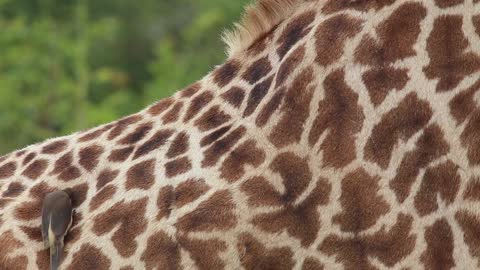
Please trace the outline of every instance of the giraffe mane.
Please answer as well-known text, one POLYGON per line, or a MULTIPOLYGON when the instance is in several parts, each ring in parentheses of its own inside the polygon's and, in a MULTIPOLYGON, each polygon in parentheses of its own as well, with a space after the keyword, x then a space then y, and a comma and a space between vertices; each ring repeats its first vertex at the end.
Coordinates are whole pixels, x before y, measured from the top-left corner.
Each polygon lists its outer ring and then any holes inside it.
POLYGON ((234 24, 233 30, 226 31, 223 35, 222 38, 227 47, 227 52, 228 56, 232 56, 245 50, 249 47, 259 38, 270 31, 274 27, 293 12, 298 4, 305 0, 257 0, 246 7, 240 22, 234 24))

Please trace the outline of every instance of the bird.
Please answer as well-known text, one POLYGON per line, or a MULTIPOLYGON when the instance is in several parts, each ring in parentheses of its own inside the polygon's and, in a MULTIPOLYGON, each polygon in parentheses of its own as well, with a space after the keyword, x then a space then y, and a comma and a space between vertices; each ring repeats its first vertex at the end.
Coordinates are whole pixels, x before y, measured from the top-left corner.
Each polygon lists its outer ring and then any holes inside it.
POLYGON ((63 255, 64 239, 72 225, 74 211, 72 201, 70 190, 66 189, 67 190, 60 190, 49 193, 44 198, 42 206, 42 221, 41 228, 44 246, 46 248, 50 248, 50 270, 57 270, 61 262, 63 255))

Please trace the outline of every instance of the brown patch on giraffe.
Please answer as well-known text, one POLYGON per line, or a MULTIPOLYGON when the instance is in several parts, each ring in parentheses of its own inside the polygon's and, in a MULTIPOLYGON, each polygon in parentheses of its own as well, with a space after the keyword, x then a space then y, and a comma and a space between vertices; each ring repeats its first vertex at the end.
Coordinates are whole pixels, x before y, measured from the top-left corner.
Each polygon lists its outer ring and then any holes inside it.
POLYGON ((260 176, 256 176, 251 178, 245 182, 241 186, 241 190, 248 195, 248 204, 255 207, 270 206, 282 206, 282 196, 264 177, 260 176))
POLYGON ((136 164, 129 169, 126 174, 127 180, 125 186, 127 190, 136 189, 142 189, 147 190, 154 184, 155 178, 155 159, 150 159, 136 164))
POLYGON ((252 205, 272 205, 281 206, 280 209, 264 214, 259 214, 252 219, 252 223, 264 231, 272 233, 279 233, 285 230, 292 236, 299 239, 304 246, 309 246, 315 239, 320 228, 320 218, 317 210, 318 206, 327 203, 331 189, 331 185, 323 179, 318 180, 314 189, 302 202, 296 202, 301 194, 305 191, 312 179, 312 175, 306 159, 303 159, 291 153, 284 153, 277 156, 272 162, 270 166, 272 171, 279 174, 282 179, 285 190, 283 194, 279 192, 269 183, 263 178, 253 178, 242 185, 242 190, 246 192, 249 197, 249 203, 252 205))
POLYGON ((119 170, 117 170, 107 169, 109 168, 102 170, 99 174, 97 178, 97 182, 96 186, 97 190, 99 190, 107 184, 114 180, 118 175, 119 174, 119 170))
POLYGON ((472 17, 472 21, 475 28, 476 33, 480 36, 480 15, 476 15, 472 17))
POLYGON ((472 178, 469 182, 464 192, 463 197, 465 200, 476 201, 480 201, 480 178, 472 178))
POLYGON ((104 148, 98 145, 93 145, 81 149, 79 152, 79 164, 88 171, 90 172, 96 168, 99 162, 99 157, 103 154, 104 150, 104 148))
POLYGON ((447 270, 455 267, 455 262, 453 257, 454 243, 453 234, 451 228, 449 224, 445 218, 438 220, 431 226, 426 229, 425 234, 425 240, 427 244, 427 248, 422 254, 421 258, 421 262, 425 265, 425 270, 447 270))
POLYGON ((180 91, 180 92, 181 97, 188 98, 186 97, 191 97, 197 93, 201 88, 201 83, 200 85, 199 81, 188 86, 184 89, 180 91))
POLYGON ((461 179, 458 173, 459 166, 450 161, 445 162, 432 168, 428 168, 425 173, 419 190, 414 199, 414 204, 420 216, 424 216, 428 214, 432 213, 438 209, 437 200, 441 199, 447 206, 453 203, 459 190, 461 179))
POLYGON ((57 154, 63 151, 67 148, 68 144, 68 141, 66 140, 58 140, 50 143, 42 148, 41 153, 46 154, 57 154))
POLYGON ((134 157, 133 155, 133 160, 135 160, 159 148, 165 144, 172 135, 173 135, 174 131, 172 130, 166 129, 168 130, 161 130, 157 132, 147 141, 140 146, 138 148, 135 152, 134 157))
POLYGON ((190 179, 178 185, 175 190, 175 203, 176 207, 181 207, 195 200, 207 192, 210 188, 203 179, 200 180, 190 179))
POLYGON ((131 125, 140 121, 143 118, 139 115, 134 115, 127 117, 120 120, 116 122, 114 128, 110 131, 108 136, 108 140, 112 140, 116 138, 131 125))
POLYGON ((22 175, 34 180, 38 179, 45 171, 47 168, 48 164, 48 160, 44 159, 40 159, 33 161, 22 173, 22 175))
POLYGON ((277 147, 283 147, 295 142, 299 142, 304 129, 304 124, 310 113, 310 104, 313 94, 313 87, 309 87, 309 86, 314 78, 313 69, 314 68, 310 67, 303 70, 294 80, 285 95, 283 104, 281 107, 282 116, 279 122, 275 126, 269 137, 270 141, 277 147))
POLYGON ((31 240, 37 242, 41 242, 43 241, 42 237, 42 233, 40 227, 35 227, 21 226, 20 228, 22 232, 23 232, 28 236, 29 240, 31 240))
POLYGON ((423 100, 419 99, 415 93, 411 93, 402 100, 397 107, 384 115, 382 119, 374 128, 366 144, 364 151, 365 158, 378 164, 381 168, 386 169, 389 165, 392 153, 395 146, 399 140, 405 141, 409 139, 416 133, 422 129, 429 121, 432 116, 432 111, 429 103, 423 100))
POLYGON ((328 134, 321 145, 323 152, 323 167, 332 166, 336 168, 344 167, 354 160, 356 156, 355 145, 356 134, 361 131, 365 117, 363 112, 358 103, 358 95, 345 83, 345 74, 344 70, 336 70, 329 74, 324 81, 325 96, 324 100, 320 101, 317 115, 309 135, 309 140, 310 146, 314 146, 325 131, 329 130, 328 134))
POLYGON ((222 156, 226 154, 230 149, 234 147, 239 140, 244 136, 246 132, 246 127, 240 126, 234 130, 229 134, 223 138, 219 140, 215 141, 215 143, 210 146, 204 153, 204 158, 202 162, 202 167, 204 168, 214 166, 222 156))
POLYGON ((379 231, 372 234, 349 236, 344 237, 336 235, 331 235, 326 238, 319 247, 319 250, 330 256, 337 254, 335 257, 337 262, 343 264, 346 270, 365 269, 376 269, 369 261, 370 256, 374 258, 391 268, 397 263, 410 254, 414 250, 416 236, 411 233, 413 217, 407 215, 399 214, 397 218, 396 224, 391 227, 388 232, 384 227, 379 231))
POLYGON ((464 78, 477 71, 480 70, 480 56, 472 52, 468 52, 469 43, 462 29, 463 17, 459 15, 447 15, 437 17, 434 23, 434 27, 427 41, 427 51, 430 58, 430 63, 423 70, 428 79, 438 79, 437 91, 449 91, 456 87, 464 78))
POLYGON ((200 146, 203 147, 207 146, 215 142, 225 135, 227 132, 231 130, 232 126, 233 125, 229 125, 220 128, 214 131, 208 135, 202 138, 202 139, 200 142, 200 146))
POLYGON ((427 14, 426 8, 422 4, 418 3, 407 2, 396 9, 376 30, 378 40, 368 35, 364 36, 360 44, 355 53, 355 60, 363 64, 368 64, 374 66, 383 66, 387 64, 392 64, 396 61, 417 55, 413 47, 415 44, 421 31, 420 24, 427 14))
POLYGON ((12 161, 5 164, 0 167, 0 179, 3 179, 11 177, 16 172, 17 166, 16 162, 12 161))
POLYGON ((197 115, 199 111, 207 106, 213 99, 213 95, 210 91, 206 91, 200 94, 192 100, 190 105, 186 113, 183 122, 187 122, 197 115))
POLYGON ((281 89, 276 92, 270 100, 263 108, 258 115, 255 122, 258 127, 263 127, 266 125, 273 114, 280 106, 281 102, 282 102, 285 95, 285 87, 282 87, 281 89))
POLYGON ((287 152, 279 155, 274 159, 270 165, 270 169, 274 172, 279 174, 283 180, 286 191, 283 197, 286 201, 295 201, 301 194, 305 190, 312 179, 312 174, 307 161, 305 158, 301 158, 296 155, 292 153, 287 152))
POLYGON ((256 168, 262 164, 265 159, 266 155, 264 151, 256 146, 256 142, 252 140, 248 140, 242 144, 232 151, 224 161, 221 168, 221 178, 231 182, 237 181, 244 175, 246 166, 249 165, 256 168))
POLYGON ((319 25, 315 34, 317 55, 315 60, 319 64, 326 67, 338 60, 342 56, 344 49, 347 40, 352 38, 359 33, 362 28, 363 21, 359 19, 353 18, 347 15, 342 14, 328 19, 323 22, 319 25))
POLYGON ((248 98, 247 106, 243 114, 243 118, 249 116, 254 113, 255 110, 266 95, 268 92, 273 80, 273 76, 271 76, 263 81, 263 82, 256 85, 250 92, 250 94, 248 98))
POLYGON ((242 77, 245 81, 249 82, 252 86, 254 84, 267 75, 272 69, 271 63, 270 62, 268 58, 268 56, 266 56, 252 63, 248 69, 243 73, 242 77))
POLYGON ((322 11, 324 13, 329 14, 349 9, 352 9, 365 12, 374 9, 378 11, 386 6, 392 5, 397 0, 374 0, 376 1, 368 0, 330 0, 323 6, 322 11))
POLYGON ((278 194, 275 196, 281 198, 282 209, 270 213, 257 215, 253 219, 251 223, 265 231, 271 233, 280 233, 285 230, 290 235, 300 240, 301 244, 306 247, 311 245, 316 238, 320 229, 320 217, 317 211, 318 207, 327 203, 331 189, 331 185, 324 179, 320 179, 313 190, 303 202, 296 204, 294 198, 289 196, 296 192, 294 185, 286 186, 287 190, 285 194, 278 194))
POLYGON ((117 188, 113 185, 108 185, 103 188, 99 190, 91 200, 89 206, 90 211, 94 211, 95 210, 104 203, 108 200, 109 200, 113 197, 117 190, 117 188))
POLYGON ((306 160, 299 157, 292 153, 282 153, 275 158, 270 165, 270 169, 274 172, 278 173, 283 180, 283 184, 286 190, 284 195, 280 194, 264 177, 253 177, 242 185, 242 189, 249 195, 250 204, 256 206, 266 205, 273 206, 281 206, 284 202, 295 201, 307 187, 312 178, 312 174, 306 160))
POLYGON ((63 181, 70 181, 76 179, 81 176, 81 174, 80 170, 76 167, 72 165, 73 163, 73 152, 71 151, 62 156, 58 159, 56 161, 54 165, 54 167, 50 175, 58 175, 58 178, 63 181))
POLYGON ((70 151, 59 158, 55 161, 53 171, 52 169, 51 175, 54 175, 62 173, 63 171, 72 166, 73 162, 73 153, 74 152, 70 151))
POLYGON ((187 132, 180 132, 175 138, 170 146, 166 155, 167 158, 174 158, 182 154, 186 153, 189 147, 189 136, 185 133, 187 132))
POLYGON ((67 270, 88 269, 105 270, 109 270, 111 266, 111 260, 99 249, 89 244, 83 244, 77 252, 72 255, 72 261, 70 265, 66 268, 67 270))
POLYGON ((26 150, 20 150, 15 152, 14 152, 16 157, 20 158, 21 157, 26 153, 26 150))
POLYGON ((135 130, 129 134, 128 134, 121 139, 120 139, 118 143, 126 145, 129 145, 134 144, 138 142, 144 138, 152 129, 152 123, 150 122, 141 125, 135 128, 135 130))
POLYGON ((113 162, 123 162, 127 160, 130 156, 134 149, 133 145, 128 147, 122 148, 113 150, 108 157, 108 161, 113 162))
POLYGON ((190 179, 178 185, 175 189, 171 186, 167 186, 162 188, 159 193, 157 201, 157 206, 159 209, 159 213, 156 218, 159 220, 165 217, 169 217, 172 211, 194 201, 207 192, 210 188, 203 179, 199 180, 194 179, 190 179))
POLYGON ((224 269, 224 264, 217 254, 227 249, 226 243, 216 240, 194 240, 186 238, 187 237, 178 236, 176 241, 165 233, 160 231, 149 237, 147 244, 147 247, 143 253, 141 259, 146 265, 146 269, 176 269, 180 267, 181 255, 181 249, 187 251, 199 269, 204 270, 209 270, 224 269))
POLYGON ((276 88, 283 84, 304 59, 306 50, 305 44, 295 49, 281 64, 276 75, 276 83, 275 88, 276 88))
POLYGON ((78 142, 85 142, 93 140, 99 137, 109 130, 113 127, 113 124, 109 124, 94 130, 82 136, 78 139, 78 142))
POLYGON ((304 261, 303 263, 302 270, 324 270, 324 266, 317 260, 311 257, 307 257, 304 261))
POLYGON ((472 86, 465 90, 458 93, 449 103, 450 111, 452 116, 454 117, 458 124, 460 124, 467 120, 468 117, 472 115, 477 108, 477 104, 474 98, 476 94, 480 91, 480 80, 477 80, 472 86))
POLYGON ((25 189, 25 186, 18 182, 13 182, 9 184, 8 188, 7 188, 2 195, 2 197, 9 197, 11 198, 16 197, 22 193, 25 189))
POLYGON ((174 102, 173 98, 166 98, 157 102, 153 105, 148 108, 148 113, 153 116, 157 116, 159 115, 168 109, 174 102))
POLYGON ((94 217, 93 232, 99 236, 109 233, 113 230, 115 230, 111 238, 114 246, 122 257, 127 258, 134 254, 138 246, 136 239, 140 234, 144 232, 147 227, 147 221, 145 218, 146 209, 148 198, 141 199, 129 202, 122 201, 117 203, 102 213, 94 217))
POLYGON ((119 269, 121 270, 134 270, 133 266, 126 266, 121 268, 119 269))
POLYGON ((217 105, 210 109, 197 119, 194 123, 199 129, 199 130, 204 132, 209 130, 214 129, 224 124, 231 119, 231 117, 219 108, 221 107, 217 105))
POLYGON ((202 270, 217 270, 224 269, 224 264, 217 254, 227 249, 227 247, 224 242, 216 240, 194 240, 179 236, 177 242, 165 233, 160 231, 150 237, 146 249, 142 255, 141 259, 146 262, 146 269, 176 269, 180 267, 181 255, 180 250, 182 249, 188 252, 198 268, 202 270))
POLYGON ((185 232, 196 232, 200 231, 207 232, 218 230, 224 231, 235 226, 237 222, 237 219, 234 213, 235 205, 232 196, 228 190, 221 190, 213 194, 210 198, 203 202, 195 209, 182 217, 176 222, 175 227, 179 230, 185 232))
POLYGON ((478 259, 476 260, 480 262, 480 249, 478 248, 480 245, 480 220, 478 216, 464 210, 456 213, 455 218, 463 232, 463 237, 466 244, 468 245, 470 254, 478 259))
POLYGON ((178 243, 163 231, 159 231, 149 237, 147 241, 147 245, 141 257, 141 261, 145 262, 145 268, 149 270, 158 269, 181 269, 181 256, 180 249, 178 243))
POLYGON ((14 217, 21 220, 31 220, 35 219, 40 218, 41 214, 41 205, 45 195, 55 190, 52 187, 48 186, 44 181, 32 187, 29 191, 29 200, 23 202, 15 208, 14 213, 14 217))
POLYGON ((340 201, 343 208, 343 212, 334 216, 332 222, 340 224, 341 231, 359 233, 375 225, 380 217, 388 213, 390 208, 389 205, 379 193, 380 188, 379 183, 380 178, 370 176, 364 169, 357 169, 357 170, 347 175, 342 181, 342 192, 340 197, 340 201))
MULTIPOLYGON (((449 150, 449 145, 444 139, 444 134, 441 128, 436 123, 426 128, 416 143, 416 147, 411 151, 405 154, 400 165, 397 169, 396 176, 390 182, 389 186, 394 191, 399 202, 404 202, 410 194, 410 190, 418 175, 421 169, 425 168, 433 161, 447 154, 449 150)), ((447 170, 455 168, 455 164, 453 168, 449 165, 445 168, 443 168, 440 174, 435 174, 434 177, 442 177, 442 173, 448 173, 443 177, 454 176, 456 173, 456 169, 452 172, 447 170)), ((432 179, 428 179, 428 175, 426 181, 431 183, 432 179)), ((451 179, 447 180, 441 180, 444 184, 451 179)))
POLYGON ((236 60, 230 60, 224 64, 213 72, 213 79, 216 84, 217 84, 221 87, 225 87, 228 83, 230 83, 237 74, 240 68, 240 63, 236 60))
POLYGON ((81 176, 81 172, 77 167, 71 166, 62 171, 58 177, 60 180, 65 181, 70 181, 78 178, 81 176))
POLYGON ((83 183, 75 186, 66 190, 68 191, 72 202, 72 207, 77 208, 86 200, 86 196, 88 191, 88 185, 87 183, 83 183))
POLYGON ((165 172, 166 176, 170 178, 173 177, 183 174, 189 171, 192 167, 191 163, 188 157, 182 157, 169 162, 165 164, 165 172))
POLYGON ((35 260, 36 265, 35 265, 38 269, 39 270, 50 270, 50 257, 48 248, 43 250, 39 251, 36 254, 36 262, 35 260))
POLYGON ((22 165, 26 165, 36 157, 37 155, 37 154, 33 152, 31 153, 30 153, 26 156, 25 157, 22 162, 22 165))
POLYGON ((67 168, 71 166, 72 166, 73 160, 73 152, 71 151, 62 156, 56 160, 54 166, 53 164, 53 169, 51 173, 52 175, 57 174, 59 174, 67 168))
POLYGON ((242 265, 246 270, 267 269, 286 270, 293 269, 294 263, 292 250, 288 247, 275 248, 269 249, 250 234, 246 233, 241 233, 238 237, 237 249, 240 255, 240 261, 242 265))
POLYGON ((222 98, 234 107, 238 109, 241 105, 245 97, 245 90, 239 87, 233 87, 221 95, 222 98))
POLYGON ((28 265, 28 260, 27 256, 23 255, 18 255, 14 257, 9 254, 12 253, 16 250, 24 246, 20 241, 16 239, 12 231, 7 231, 0 234, 0 245, 3 251, 0 254, 0 269, 5 270, 26 270, 28 265))
MULTIPOLYGON (((443 8, 447 8, 451 7, 464 3, 464 0, 435 0, 435 3, 438 7, 443 8)), ((442 269, 440 268, 435 268, 438 269, 442 269)))
POLYGON ((476 109, 472 114, 469 121, 463 131, 460 138, 463 146, 467 149, 467 155, 470 165, 474 166, 480 164, 480 149, 478 146, 480 143, 480 109, 476 109))
POLYGON ((398 69, 391 67, 384 67, 386 68, 372 69, 364 73, 362 76, 363 81, 370 95, 370 99, 375 106, 377 106, 381 104, 389 93, 391 91, 394 89, 398 90, 403 90, 409 80, 408 71, 407 69, 398 69))
POLYGON ((162 117, 163 124, 168 124, 176 121, 179 119, 181 110, 182 110, 184 103, 180 101, 177 101, 175 105, 162 117))
POLYGON ((188 239, 185 237, 178 237, 178 242, 182 248, 189 252, 190 257, 192 258, 199 270, 220 270, 225 269, 225 265, 222 260, 219 256, 219 253, 223 252, 227 249, 227 245, 222 241, 214 239, 206 240, 198 240, 188 239))
POLYGON ((308 34, 311 30, 313 28, 308 26, 315 20, 315 15, 316 15, 314 11, 308 11, 299 15, 294 18, 287 24, 285 28, 276 42, 279 46, 277 49, 277 53, 281 60, 295 44, 308 34))

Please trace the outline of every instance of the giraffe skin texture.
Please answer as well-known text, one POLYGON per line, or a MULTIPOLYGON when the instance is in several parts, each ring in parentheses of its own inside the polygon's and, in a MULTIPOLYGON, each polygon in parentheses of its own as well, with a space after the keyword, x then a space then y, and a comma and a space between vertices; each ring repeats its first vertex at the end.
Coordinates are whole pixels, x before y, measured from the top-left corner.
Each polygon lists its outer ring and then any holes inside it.
POLYGON ((292 9, 278 18, 249 44, 238 46, 224 63, 200 80, 174 95, 120 120, 91 129, 29 146, 0 158, 0 270, 48 269, 48 250, 43 249, 40 225, 42 199, 51 191, 70 188, 76 211, 71 229, 65 240, 65 258, 60 269, 76 270, 85 269, 299 269, 480 269, 480 0, 304 0, 288 6, 292 9))

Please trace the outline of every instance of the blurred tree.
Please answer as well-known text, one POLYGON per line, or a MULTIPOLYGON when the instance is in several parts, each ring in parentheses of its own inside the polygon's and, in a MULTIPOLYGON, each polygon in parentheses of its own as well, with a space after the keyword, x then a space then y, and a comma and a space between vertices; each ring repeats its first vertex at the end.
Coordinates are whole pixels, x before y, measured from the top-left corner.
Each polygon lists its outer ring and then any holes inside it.
POLYGON ((219 37, 221 32, 239 18, 244 5, 250 0, 227 1, 223 0, 104 0, 100 1, 84 0, 73 1, 63 0, 0 0, 0 77, 0 155, 43 139, 63 135, 110 121, 136 111, 160 98, 171 95, 177 90, 199 79, 225 58, 224 47, 219 37))

